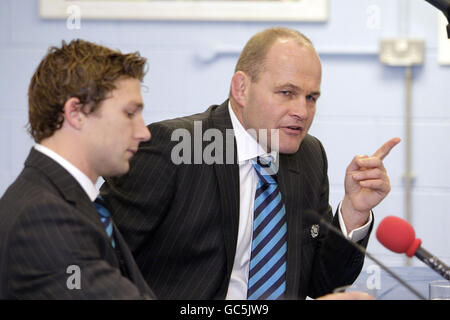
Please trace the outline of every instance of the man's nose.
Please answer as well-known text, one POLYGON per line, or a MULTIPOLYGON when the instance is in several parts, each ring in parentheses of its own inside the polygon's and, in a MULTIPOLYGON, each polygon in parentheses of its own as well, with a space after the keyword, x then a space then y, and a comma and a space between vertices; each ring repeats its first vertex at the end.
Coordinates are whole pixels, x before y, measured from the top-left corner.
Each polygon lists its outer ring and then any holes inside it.
POLYGON ((142 116, 141 115, 137 121, 137 123, 135 129, 135 138, 140 141, 143 142, 143 141, 147 141, 151 138, 151 134, 149 129, 148 128, 145 124, 144 120, 142 116))
POLYGON ((306 97, 304 96, 300 96, 299 98, 294 101, 292 101, 292 104, 290 114, 292 116, 293 116, 300 119, 298 120, 303 120, 307 118, 308 112, 308 102, 306 97))

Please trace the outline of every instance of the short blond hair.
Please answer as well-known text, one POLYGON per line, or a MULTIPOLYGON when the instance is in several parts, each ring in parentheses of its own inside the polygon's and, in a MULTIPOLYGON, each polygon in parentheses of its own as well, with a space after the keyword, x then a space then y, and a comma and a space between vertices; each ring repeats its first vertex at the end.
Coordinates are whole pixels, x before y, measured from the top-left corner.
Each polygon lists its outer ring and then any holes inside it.
POLYGON ((235 73, 241 71, 245 73, 250 77, 251 81, 256 82, 260 73, 264 70, 264 63, 269 50, 278 39, 292 39, 300 45, 307 45, 313 47, 311 40, 297 30, 284 27, 275 27, 266 29, 254 35, 247 43, 241 53, 235 68, 235 73))

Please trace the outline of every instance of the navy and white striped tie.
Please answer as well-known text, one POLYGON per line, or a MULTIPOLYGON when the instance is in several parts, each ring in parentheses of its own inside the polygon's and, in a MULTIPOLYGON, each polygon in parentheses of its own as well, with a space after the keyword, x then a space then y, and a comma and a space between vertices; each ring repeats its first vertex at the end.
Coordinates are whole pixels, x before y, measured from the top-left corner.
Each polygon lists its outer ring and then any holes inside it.
POLYGON ((272 161, 265 165, 258 158, 258 161, 251 161, 257 173, 259 179, 255 196, 254 209, 253 233, 248 286, 247 296, 249 300, 262 300, 283 299, 286 288, 286 263, 287 243, 286 239, 287 227, 285 214, 285 210, 277 180, 277 176, 274 169, 274 165, 272 161))
POLYGON ((100 216, 100 219, 104 226, 108 237, 110 238, 112 247, 115 248, 115 242, 113 234, 113 226, 110 212, 109 211, 106 207, 106 205, 102 197, 100 195, 95 199, 94 204, 100 216))

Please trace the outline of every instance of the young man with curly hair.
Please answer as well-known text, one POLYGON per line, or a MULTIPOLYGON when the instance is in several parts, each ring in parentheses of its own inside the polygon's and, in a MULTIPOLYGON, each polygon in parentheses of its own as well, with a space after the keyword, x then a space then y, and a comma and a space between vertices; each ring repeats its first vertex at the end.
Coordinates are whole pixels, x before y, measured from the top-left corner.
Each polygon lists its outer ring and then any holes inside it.
POLYGON ((61 48, 52 47, 39 65, 31 80, 28 93, 29 101, 29 131, 36 143, 26 159, 24 169, 0 200, 0 299, 126 299, 155 298, 143 279, 125 242, 102 204, 94 203, 99 193, 95 186, 98 176, 115 176, 125 174, 129 169, 129 160, 136 153, 139 143, 151 139, 142 117, 143 101, 141 94, 141 82, 144 76, 146 60, 137 53, 124 54, 84 40, 75 40, 67 44, 63 41, 61 48))

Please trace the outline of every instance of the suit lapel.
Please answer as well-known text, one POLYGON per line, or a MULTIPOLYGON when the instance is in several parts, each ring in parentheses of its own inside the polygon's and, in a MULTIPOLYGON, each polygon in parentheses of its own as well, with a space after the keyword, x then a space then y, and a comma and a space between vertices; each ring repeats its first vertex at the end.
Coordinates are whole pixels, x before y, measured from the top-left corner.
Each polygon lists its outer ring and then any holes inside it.
POLYGON ((223 164, 214 163, 214 167, 218 182, 221 205, 223 209, 223 225, 224 237, 227 260, 227 276, 231 275, 234 261, 238 234, 240 189, 239 182, 239 168, 237 162, 236 142, 232 128, 232 124, 228 110, 228 99, 224 104, 212 110, 211 119, 211 127, 219 129, 224 137, 224 142, 223 164), (232 163, 228 162, 232 159, 232 163))
POLYGON ((24 165, 36 168, 49 179, 58 191, 63 199, 76 207, 80 212, 82 214, 95 224, 98 228, 104 231, 103 226, 98 218, 98 214, 89 197, 72 175, 55 161, 33 148, 32 149, 24 165))
MULTIPOLYGON (((104 235, 105 241, 111 242, 100 219, 97 210, 86 193, 79 184, 74 177, 55 161, 33 148, 25 162, 25 166, 29 166, 38 170, 48 178, 58 191, 63 199, 77 208, 79 213, 86 219, 90 220, 97 230, 97 232, 104 235)), ((126 267, 131 281, 143 292, 149 292, 147 285, 138 270, 131 253, 126 243, 115 225, 113 224, 116 243, 123 256, 126 267)), ((114 267, 119 268, 119 262, 115 252, 111 252, 108 258, 109 263, 112 263, 114 267)), ((155 297, 153 293, 150 290, 150 296, 155 297)))
POLYGON ((287 222, 287 262, 286 277, 287 281, 286 292, 287 299, 298 297, 298 290, 300 282, 299 271, 301 268, 301 233, 302 228, 301 209, 303 207, 301 195, 303 194, 303 178, 301 172, 299 157, 295 154, 291 155, 280 155, 280 162, 278 178, 280 189, 285 206, 287 222))
POLYGON ((73 204, 76 204, 80 202, 84 202, 91 203, 90 199, 76 180, 72 175, 54 160, 40 152, 32 148, 28 157, 25 162, 25 166, 33 167, 38 170, 49 179, 58 191, 63 199, 73 204))
POLYGON ((97 210, 84 190, 72 175, 55 161, 33 148, 25 162, 25 166, 29 166, 38 170, 49 179, 64 200, 73 205, 84 218, 89 220, 99 233, 104 234, 105 239, 109 240, 105 230, 99 218, 97 210))

